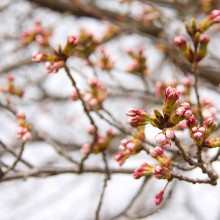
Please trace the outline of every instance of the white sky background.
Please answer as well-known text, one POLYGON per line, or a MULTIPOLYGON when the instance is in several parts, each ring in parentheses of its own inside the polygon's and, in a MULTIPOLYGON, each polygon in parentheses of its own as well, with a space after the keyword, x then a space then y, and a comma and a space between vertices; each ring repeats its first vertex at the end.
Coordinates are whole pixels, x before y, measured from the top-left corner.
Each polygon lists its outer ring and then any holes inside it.
MULTIPOLYGON (((0 183, 0 220, 90 220, 94 219, 94 215, 98 202, 103 182, 104 175, 89 174, 79 175, 66 174, 57 176, 39 179, 31 179, 0 183)), ((57 139, 62 138, 69 144, 74 139, 78 144, 82 144, 89 140, 86 133, 86 129, 88 122, 85 116, 83 116, 80 102, 74 103, 70 102, 64 105, 59 105, 52 103, 45 103, 40 105, 35 102, 40 96, 38 88, 31 85, 32 80, 48 77, 42 86, 50 93, 59 96, 67 97, 72 88, 62 70, 56 75, 47 75, 43 65, 34 64, 20 68, 13 72, 18 80, 18 84, 26 87, 25 105, 19 105, 19 109, 27 112, 28 119, 39 129, 57 139)), ((89 18, 78 18, 68 15, 63 15, 43 9, 36 9, 32 11, 30 4, 26 2, 21 1, 11 6, 7 12, 0 13, 0 35, 11 35, 15 37, 23 31, 28 30, 32 27, 34 18, 42 19, 44 26, 54 26, 54 36, 51 41, 55 48, 59 44, 64 44, 67 36, 72 33, 77 34, 80 27, 84 27, 92 31, 99 38, 103 32, 105 24, 89 18), (17 18, 21 19, 29 11, 33 19, 23 20, 20 27, 16 26, 17 18)), ((220 220, 220 186, 194 185, 187 183, 177 182, 172 197, 166 207, 147 219, 152 220, 220 220)), ((120 212, 126 205, 140 186, 142 180, 134 180, 131 175, 117 175, 109 181, 101 213, 107 216, 113 216, 120 212)), ((159 52, 151 45, 150 41, 136 35, 129 35, 110 42, 105 47, 113 56, 119 69, 124 69, 130 59, 124 55, 126 50, 130 48, 136 48, 139 44, 146 47, 150 73, 154 70, 162 58, 159 52)), ((56 163, 61 166, 66 166, 64 160, 58 156, 50 146, 40 143, 36 143, 27 146, 24 156, 37 165, 56 163)), ((144 191, 142 196, 130 211, 131 215, 143 211, 145 206, 154 209, 154 197, 164 186, 165 182, 153 179, 144 191)), ((127 108, 134 106, 138 107, 142 106, 141 100, 133 99, 128 102, 123 98, 106 100, 106 105, 116 117, 121 119, 125 125, 127 118, 125 114, 127 108)), ((0 115, 0 138, 10 145, 15 142, 14 132, 17 127, 10 115, 2 111, 0 115)), ((140 90, 145 89, 137 77, 115 72, 113 73, 127 88, 134 89, 138 86, 140 90)), ((24 50, 17 52, 13 52, 11 56, 1 56, 0 67, 26 56, 30 56, 37 48, 32 44, 28 51, 24 50)), ((125 164, 124 168, 134 168, 146 160, 143 154, 137 157, 129 159, 125 164)), ((71 60, 70 64, 84 72, 86 76, 91 75, 91 71, 78 60, 71 60)), ((19 46, 12 41, 5 44, 0 44, 1 53, 6 53, 19 46)), ((89 157, 88 164, 93 165, 98 164, 104 166, 99 155, 89 157)), ((80 88, 84 85, 85 79, 76 72, 75 77, 80 88)), ((210 95, 219 101, 219 95, 215 93, 210 93, 207 89, 202 91, 202 96, 210 95)), ((109 85, 114 84, 106 74, 102 74, 99 78, 109 85)), ((171 67, 165 67, 161 79, 166 79, 170 74, 171 67)), ((110 167, 119 167, 112 158, 110 162, 110 167)), ((156 134, 155 130, 147 129, 146 133, 156 134)), ((0 80, 0 84, 5 83, 4 73, 0 80)), ((100 122, 104 129, 108 128, 105 122, 100 122)), ((73 153, 74 157, 81 157, 80 153, 73 153)), ((219 171, 219 164, 215 163, 215 168, 219 171)), ((176 27, 175 22, 169 27, 176 27)), ((11 161, 11 157, 3 159, 11 161)), ((116 7, 112 4, 108 3, 112 7, 116 7)), ((196 175, 201 175, 195 171, 196 175)), ((153 73, 150 77, 154 77, 153 73)))

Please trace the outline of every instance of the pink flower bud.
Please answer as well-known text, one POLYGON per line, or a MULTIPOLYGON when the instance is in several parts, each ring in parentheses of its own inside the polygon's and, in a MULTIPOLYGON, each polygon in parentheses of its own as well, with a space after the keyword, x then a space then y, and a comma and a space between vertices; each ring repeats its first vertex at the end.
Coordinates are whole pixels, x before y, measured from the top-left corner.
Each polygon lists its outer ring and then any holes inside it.
POLYGON ((156 138, 156 143, 160 145, 162 145, 166 144, 167 140, 166 136, 162 133, 160 133, 156 135, 155 140, 156 138))
POLYGON ((44 61, 46 61, 47 57, 47 54, 43 52, 35 52, 32 56, 32 61, 38 63, 44 61))
POLYGON ((175 117, 182 117, 184 115, 185 109, 184 107, 180 107, 177 109, 176 110, 174 114, 175 114, 175 117))
POLYGON ((133 177, 134 179, 138 179, 142 177, 142 176, 146 176, 152 174, 152 170, 154 167, 154 165, 150 165, 146 163, 143 163, 140 167, 135 169, 133 173, 133 177))
POLYGON ((78 46, 79 41, 78 37, 74 36, 75 35, 70 35, 67 39, 67 43, 70 44, 72 44, 76 46, 77 44, 78 46))
POLYGON ((165 133, 166 137, 166 138, 171 139, 175 138, 174 137, 174 131, 171 129, 167 129, 165 133))
POLYGON ((203 137, 203 133, 199 132, 197 132, 193 134, 193 137, 196 141, 200 141, 203 137))
POLYGON ((210 118, 206 119, 203 123, 203 127, 207 128, 208 129, 212 129, 216 128, 217 125, 216 124, 213 118, 210 118))
POLYGON ((73 91, 69 94, 70 99, 74 101, 78 99, 78 94, 75 90, 73 91))
POLYGON ((88 134, 92 134, 90 135, 94 134, 95 129, 94 125, 90 124, 87 130, 88 134))
POLYGON ((220 23, 220 10, 214 10, 210 13, 209 17, 211 21, 212 24, 216 23, 220 23))
POLYGON ((25 113, 21 112, 20 112, 16 114, 16 118, 19 119, 25 119, 26 115, 25 117, 25 113))
POLYGON ((81 149, 81 152, 85 154, 89 153, 90 149, 90 144, 87 143, 83 144, 83 145, 81 149))
POLYGON ((176 36, 174 39, 174 44, 179 47, 187 46, 186 45, 187 43, 185 37, 181 36, 176 36))
POLYGON ((187 110, 191 109, 190 104, 187 102, 182 102, 184 103, 180 103, 182 104, 179 106, 184 107, 185 110, 187 110))
POLYGON ((202 44, 207 44, 209 41, 210 40, 208 35, 206 34, 205 34, 201 36, 199 42, 202 44))
POLYGON ((165 93, 165 100, 166 98, 167 102, 171 102, 175 103, 179 98, 180 96, 180 92, 178 91, 173 87, 169 86, 170 87, 166 88, 165 93))
POLYGON ((22 137, 23 142, 26 142, 30 140, 31 138, 31 133, 30 132, 26 132, 22 137))
POLYGON ((162 191, 158 193, 155 197, 155 204, 156 206, 160 205, 163 200, 164 191, 162 189, 162 191))
POLYGON ((183 117, 184 115, 185 119, 187 119, 191 118, 193 113, 192 114, 192 110, 187 110, 185 111, 183 117))
POLYGON ((14 79, 14 75, 12 74, 11 74, 7 75, 8 82, 9 81, 13 81, 14 79))

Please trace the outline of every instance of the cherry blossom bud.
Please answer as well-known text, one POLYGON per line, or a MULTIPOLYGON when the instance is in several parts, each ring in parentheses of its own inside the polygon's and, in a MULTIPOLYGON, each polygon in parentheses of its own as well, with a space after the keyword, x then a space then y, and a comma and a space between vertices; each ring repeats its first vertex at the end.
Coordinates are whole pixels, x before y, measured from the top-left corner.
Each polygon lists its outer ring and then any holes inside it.
POLYGON ((95 126, 91 124, 90 124, 87 130, 87 133, 93 135, 95 130, 95 126))
POLYGON ((30 132, 26 132, 22 137, 23 142, 26 142, 30 140, 32 135, 31 134, 30 132))
POLYGON ((186 47, 187 43, 185 37, 181 36, 176 36, 174 39, 174 44, 179 47, 186 47))
POLYGON ((166 137, 166 138, 171 139, 175 138, 174 137, 174 131, 171 129, 167 129, 165 133, 166 137))
POLYGON ((157 165, 158 166, 155 166, 152 172, 155 178, 160 179, 169 179, 171 175, 170 170, 166 167, 161 166, 157 165))
POLYGON ((160 205, 163 200, 164 190, 162 190, 162 191, 158 193, 155 197, 155 204, 156 206, 160 205))
POLYGON ((85 154, 88 154, 90 150, 90 144, 87 143, 83 144, 83 145, 81 149, 81 152, 85 154))
POLYGON ((25 117, 25 113, 21 112, 20 112, 16 114, 16 118, 19 119, 25 119, 26 115, 25 117))
POLYGON ((78 92, 77 94, 76 90, 72 91, 69 95, 70 99, 74 101, 78 99, 78 92))
POLYGON ((152 171, 154 167, 154 165, 150 165, 146 163, 143 163, 140 167, 135 169, 133 173, 133 177, 134 179, 138 179, 144 176, 147 176, 152 174, 152 171))
POLYGON ((180 92, 178 91, 173 87, 171 87, 169 86, 165 91, 165 99, 169 102, 175 103, 179 98, 180 96, 180 92))
POLYGON ((129 156, 130 156, 128 152, 122 151, 124 152, 120 152, 115 155, 114 159, 118 162, 121 167, 129 156))
POLYGON ((188 119, 187 118, 186 123, 189 128, 190 128, 194 127, 198 125, 198 122, 194 115, 193 115, 188 119))
POLYGON ((70 35, 67 39, 67 43, 70 44, 72 44, 76 46, 77 44, 78 46, 79 41, 78 37, 74 36, 75 35, 70 35))
POLYGON ((47 59, 47 54, 43 52, 35 52, 32 56, 32 61, 38 63, 44 61, 48 60, 47 59))
POLYGON ((209 17, 212 24, 216 23, 220 23, 220 10, 214 10, 210 13, 209 17))
POLYGON ((166 144, 167 140, 167 139, 165 135, 165 133, 164 135, 161 131, 161 133, 157 134, 155 138, 156 139, 156 143, 160 145, 162 145, 166 144))
POLYGON ((213 118, 210 118, 206 119, 203 123, 203 127, 204 127, 208 129, 214 130, 215 129, 217 125, 213 118))

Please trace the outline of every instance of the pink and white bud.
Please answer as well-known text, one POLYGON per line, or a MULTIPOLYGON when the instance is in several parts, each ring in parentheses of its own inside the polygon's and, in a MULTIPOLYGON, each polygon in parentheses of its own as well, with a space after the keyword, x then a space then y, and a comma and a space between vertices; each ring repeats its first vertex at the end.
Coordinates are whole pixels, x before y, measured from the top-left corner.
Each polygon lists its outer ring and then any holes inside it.
POLYGON ((73 44, 74 46, 78 45, 79 41, 78 37, 74 36, 75 35, 70 35, 67 39, 67 43, 69 44, 73 44))
POLYGON ((181 47, 186 46, 187 42, 185 38, 186 37, 180 36, 176 36, 174 39, 174 44, 179 47, 181 47))
POLYGON ((90 150, 90 144, 87 143, 83 144, 83 145, 81 149, 81 152, 85 154, 88 154, 90 150))
POLYGON ((32 136, 30 132, 26 132, 22 137, 23 142, 26 142, 30 140, 32 136))
POLYGON ((160 145, 162 145, 166 144, 167 140, 167 139, 165 135, 165 133, 164 135, 161 131, 161 133, 157 134, 155 138, 156 139, 156 143, 160 145))
POLYGON ((197 141, 199 141, 203 138, 204 134, 200 132, 197 132, 193 134, 193 138, 197 141))
POLYGON ((220 23, 220 10, 214 10, 210 13, 209 17, 212 24, 216 23, 220 23))
POLYGON ((206 34, 205 34, 201 36, 199 42, 202 44, 207 44, 209 41, 210 40, 208 35, 206 34))
POLYGON ((76 101, 78 98, 78 92, 77 94, 76 90, 72 91, 69 95, 69 98, 74 101, 76 101))
POLYGON ((154 166, 152 165, 146 164, 148 163, 143 163, 140 167, 135 169, 133 173, 133 177, 134 179, 138 179, 144 176, 146 176, 152 174, 152 170, 154 166))
POLYGON ((180 96, 180 92, 179 91, 178 92, 176 88, 169 86, 170 87, 166 88, 165 93, 165 98, 167 102, 172 102, 174 103, 178 100, 180 96))
POLYGON ((171 139, 175 138, 174 137, 174 131, 171 129, 167 129, 165 133, 166 138, 171 139))
POLYGON ((47 57, 47 54, 44 52, 35 52, 32 56, 32 61, 38 63, 44 61, 46 61, 47 57))
POLYGON ((21 112, 20 112, 16 114, 16 118, 19 119, 25 119, 26 118, 25 113, 21 112))
POLYGON ((156 206, 160 205, 163 200, 164 191, 162 189, 162 191, 158 193, 155 197, 155 204, 156 206))

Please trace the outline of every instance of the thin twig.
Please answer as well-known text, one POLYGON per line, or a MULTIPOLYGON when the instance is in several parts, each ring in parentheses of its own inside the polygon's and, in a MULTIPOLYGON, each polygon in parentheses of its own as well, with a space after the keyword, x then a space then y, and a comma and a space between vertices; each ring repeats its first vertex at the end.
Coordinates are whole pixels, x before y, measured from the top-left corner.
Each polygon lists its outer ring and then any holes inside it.
POLYGON ((81 172, 83 168, 84 162, 89 156, 92 151, 95 144, 97 140, 97 134, 98 130, 96 125, 88 110, 85 102, 77 86, 75 81, 70 72, 69 66, 65 65, 64 68, 66 72, 68 77, 70 80, 72 84, 72 85, 76 91, 79 98, 82 104, 84 111, 88 118, 90 122, 90 124, 94 126, 94 130, 93 139, 90 149, 89 153, 85 154, 85 155, 81 160, 80 164, 79 165, 79 172, 81 172))
POLYGON ((110 173, 107 160, 106 157, 106 153, 103 151, 102 153, 103 161, 105 165, 105 175, 104 182, 102 190, 100 197, 99 203, 97 208, 96 211, 95 215, 95 219, 98 220, 100 219, 100 212, 103 202, 103 200, 105 192, 107 185, 107 183, 110 179, 110 173))
MULTIPOLYGON (((6 151, 15 157, 17 156, 12 150, 7 147, 5 143, 3 143, 0 139, 0 144, 5 151, 6 151)), ((25 160, 21 158, 20 157, 20 162, 21 162, 27 166, 27 167, 31 168, 35 167, 34 166, 25 160)))
POLYGON ((20 160, 23 152, 24 150, 25 142, 22 142, 20 148, 20 149, 17 156, 11 166, 9 166, 5 172, 3 173, 3 177, 4 176, 9 172, 15 168, 17 164, 20 160))

